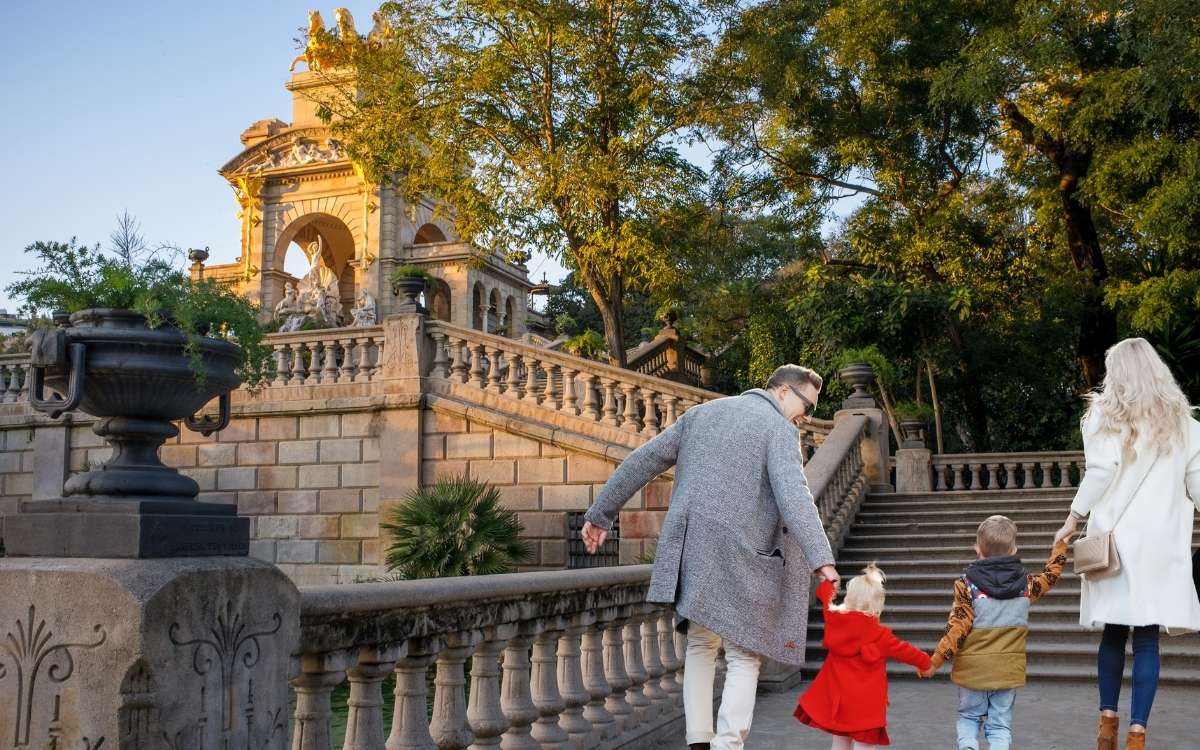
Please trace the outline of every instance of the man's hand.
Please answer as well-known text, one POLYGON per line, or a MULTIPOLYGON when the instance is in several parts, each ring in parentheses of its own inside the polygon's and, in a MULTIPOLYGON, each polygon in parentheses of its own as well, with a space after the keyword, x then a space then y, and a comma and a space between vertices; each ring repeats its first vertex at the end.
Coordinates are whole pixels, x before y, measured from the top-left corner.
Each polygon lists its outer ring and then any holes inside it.
POLYGON ((932 666, 926 670, 918 670, 918 674, 920 678, 926 679, 931 678, 935 675, 938 670, 937 666, 932 666))
POLYGON ((836 569, 833 565, 825 565, 815 571, 816 574, 824 580, 832 581, 835 590, 839 588, 841 579, 836 569))
POLYGON ((600 548, 606 539, 608 531, 600 528, 594 525, 590 522, 586 522, 582 528, 581 533, 586 549, 589 554, 595 554, 600 548))

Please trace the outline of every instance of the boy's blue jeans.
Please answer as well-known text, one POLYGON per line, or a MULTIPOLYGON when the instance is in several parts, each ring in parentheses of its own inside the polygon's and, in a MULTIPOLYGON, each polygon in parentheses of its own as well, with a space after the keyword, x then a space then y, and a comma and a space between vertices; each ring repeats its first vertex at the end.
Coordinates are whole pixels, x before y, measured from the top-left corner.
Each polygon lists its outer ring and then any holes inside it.
POLYGON ((1016 693, 1016 689, 1009 689, 989 691, 978 691, 959 687, 959 717, 957 723, 957 750, 980 750, 979 735, 981 724, 990 750, 1009 750, 1012 738, 1011 725, 1016 693))

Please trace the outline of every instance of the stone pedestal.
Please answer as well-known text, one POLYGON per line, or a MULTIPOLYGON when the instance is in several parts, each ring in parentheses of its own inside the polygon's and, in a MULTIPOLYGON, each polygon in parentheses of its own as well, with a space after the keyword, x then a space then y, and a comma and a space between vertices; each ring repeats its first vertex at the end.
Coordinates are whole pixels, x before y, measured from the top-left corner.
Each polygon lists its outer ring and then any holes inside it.
POLYGON ((282 750, 288 745, 288 683, 291 659, 299 638, 299 595, 294 585, 274 566, 244 558, 181 558, 157 560, 0 559, 0 662, 0 747, 87 750, 129 748, 163 748, 171 750, 223 750, 249 747, 282 750))
POLYGON ((924 448, 902 448, 897 451, 895 456, 896 468, 896 491, 902 493, 932 492, 931 461, 931 450, 924 448))

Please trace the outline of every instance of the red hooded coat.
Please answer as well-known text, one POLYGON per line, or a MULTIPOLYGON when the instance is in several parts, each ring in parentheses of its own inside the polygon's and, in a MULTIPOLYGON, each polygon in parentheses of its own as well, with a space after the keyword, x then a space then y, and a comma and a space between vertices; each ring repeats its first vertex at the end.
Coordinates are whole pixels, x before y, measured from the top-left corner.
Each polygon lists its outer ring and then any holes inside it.
POLYGON ((873 744, 887 744, 886 717, 888 703, 887 680, 885 669, 887 659, 894 659, 924 670, 930 668, 931 660, 927 654, 897 637, 875 617, 861 612, 839 612, 830 608, 834 592, 832 583, 824 581, 817 588, 816 595, 823 605, 825 626, 823 644, 827 651, 823 665, 813 682, 801 697, 795 715, 800 721, 833 734, 849 736, 873 744))

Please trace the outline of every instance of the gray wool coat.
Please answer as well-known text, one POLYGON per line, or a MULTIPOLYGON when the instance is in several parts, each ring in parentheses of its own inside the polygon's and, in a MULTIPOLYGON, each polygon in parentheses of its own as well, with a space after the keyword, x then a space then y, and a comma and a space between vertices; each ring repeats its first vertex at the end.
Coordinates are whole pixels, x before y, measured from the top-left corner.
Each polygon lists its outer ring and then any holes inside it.
POLYGON ((631 453, 614 472, 586 514, 586 519, 600 528, 610 528, 621 507, 637 490, 674 465, 674 484, 670 503, 659 538, 648 601, 673 605, 680 616, 703 625, 740 648, 795 666, 804 663, 811 571, 835 561, 807 483, 798 449, 798 429, 784 417, 774 396, 758 388, 738 396, 719 399, 690 408, 670 427, 631 453))

